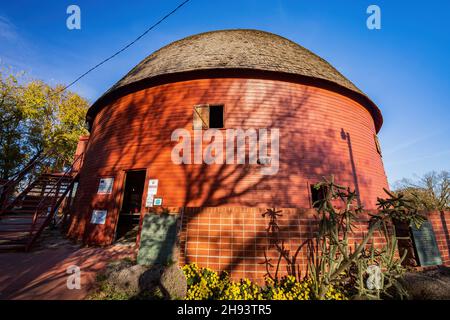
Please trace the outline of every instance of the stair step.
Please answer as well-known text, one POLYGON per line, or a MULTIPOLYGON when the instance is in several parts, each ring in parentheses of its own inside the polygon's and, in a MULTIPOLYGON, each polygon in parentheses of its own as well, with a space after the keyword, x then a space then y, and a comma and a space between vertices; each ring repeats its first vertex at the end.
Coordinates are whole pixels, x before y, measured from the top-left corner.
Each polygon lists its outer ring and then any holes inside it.
MULTIPOLYGON (((15 224, 8 224, 0 223, 0 233, 3 232, 7 232, 26 231, 30 231, 30 229, 32 225, 32 221, 27 222, 29 223, 15 224)), ((40 221, 39 224, 41 223, 40 221)))
MULTIPOLYGON (((51 181, 49 182, 43 182, 45 183, 40 182, 36 183, 33 187, 30 188, 30 190, 33 189, 41 189, 46 187, 49 188, 54 187, 57 185, 57 181, 51 181)), ((71 182, 69 181, 64 181, 63 183, 62 181, 60 185, 63 186, 67 185, 71 182)))
MULTIPOLYGON (((34 184, 31 188, 31 189, 34 188, 51 187, 56 186, 58 182, 58 181, 48 180, 50 181, 39 181, 34 184)), ((59 181, 60 183, 60 185, 67 185, 72 181, 70 180, 61 180, 63 181, 59 181)))
POLYGON ((25 222, 21 221, 16 222, 14 221, 8 221, 0 220, 0 227, 3 226, 16 226, 27 225, 27 226, 31 225, 32 221, 25 222))
POLYGON ((0 241, 23 240, 24 240, 30 236, 30 232, 25 232, 21 233, 14 233, 10 235, 6 234, 0 233, 0 241))
POLYGON ((21 204, 23 208, 23 206, 31 205, 35 205, 39 204, 42 200, 43 199, 37 199, 35 200, 23 200, 21 204))
POLYGON ((30 230, 30 228, 26 228, 28 229, 16 230, 17 231, 11 230, 0 230, 0 237, 10 236, 15 237, 17 236, 29 234, 30 230))
MULTIPOLYGON (((57 181, 50 181, 48 182, 43 182, 45 183, 40 182, 36 183, 31 189, 42 189, 42 187, 47 187, 47 188, 56 186, 57 185, 57 181)), ((59 184, 62 186, 67 186, 72 181, 63 181, 59 184)))
POLYGON ((34 214, 35 212, 35 208, 34 210, 32 209, 28 209, 24 210, 20 209, 13 209, 15 210, 11 210, 5 211, 5 213, 22 214, 27 214, 25 213, 34 214))
POLYGON ((28 234, 31 230, 31 224, 32 223, 28 224, 29 228, 15 228, 17 229, 9 228, 1 228, 5 226, 4 225, 0 225, 0 235, 7 233, 15 233, 28 232, 28 234))
POLYGON ((4 244, 0 243, 0 250, 4 251, 9 250, 25 250, 26 246, 26 244, 25 243, 21 244, 20 243, 14 244, 10 244, 8 243, 4 244))
POLYGON ((27 243, 27 240, 29 240, 25 238, 21 238, 19 239, 13 239, 1 240, 0 244, 2 244, 6 242, 11 243, 19 244, 23 244, 27 243))
POLYGON ((65 184, 69 183, 72 179, 61 179, 61 181, 58 177, 57 179, 40 179, 34 184, 36 185, 41 184, 39 185, 46 184, 50 184, 55 185, 59 182, 65 184))
MULTIPOLYGON (((34 197, 44 197, 50 195, 54 195, 56 192, 56 190, 49 190, 42 192, 40 191, 42 190, 37 190, 35 191, 29 191, 28 194, 34 197)), ((61 188, 59 191, 59 195, 61 195, 66 189, 61 188)))
MULTIPOLYGON (((30 214, 31 215, 6 215, 0 216, 0 224, 4 222, 4 220, 11 219, 31 219, 35 216, 30 214)), ((41 215, 36 218, 38 219, 43 219, 47 217, 48 216, 43 216, 41 215)))
MULTIPOLYGON (((45 222, 51 217, 47 214, 50 207, 54 204, 61 203, 63 195, 67 194, 69 188, 77 174, 71 174, 57 173, 48 173, 42 174, 38 177, 17 197, 12 196, 8 201, 10 207, 6 210, 0 212, 0 250, 17 249, 22 249, 26 250, 36 239, 39 234, 35 232, 45 225, 45 222), (33 222, 36 212, 38 213, 34 226, 33 222)), ((57 216, 58 213, 54 213, 52 217, 57 216)))
MULTIPOLYGON (((34 187, 31 189, 29 190, 35 189, 40 190, 45 189, 49 190, 51 189, 55 190, 57 188, 57 184, 56 183, 54 184, 47 184, 42 186, 34 187)), ((60 184, 60 188, 64 188, 66 187, 70 184, 69 180, 68 182, 62 183, 60 184)))
MULTIPOLYGON (((9 210, 4 212, 4 214, 0 215, 0 220, 5 216, 13 217, 14 216, 22 216, 26 217, 30 216, 34 216, 36 209, 31 209, 33 210, 9 210)), ((46 207, 44 207, 40 209, 38 211, 39 214, 47 210, 46 207)))
MULTIPOLYGON (((46 187, 34 187, 29 190, 29 192, 43 192, 54 191, 58 188, 56 186, 50 185, 46 185, 46 187)), ((62 189, 67 188, 69 184, 62 184, 61 186, 60 184, 60 189, 62 189)))
MULTIPOLYGON (((29 221, 20 220, 22 221, 16 221, 19 223, 0 223, 0 233, 4 232, 8 232, 11 230, 16 230, 14 231, 21 230, 29 230, 33 224, 32 220, 27 220, 29 221)), ((45 219, 40 219, 35 222, 34 227, 38 226, 44 223, 45 223, 45 219)))
POLYGON ((8 210, 3 212, 3 215, 8 215, 25 214, 33 214, 37 211, 36 210, 41 211, 46 210, 47 206, 40 206, 38 210, 38 206, 34 207, 26 207, 26 209, 18 209, 8 210))
POLYGON ((10 245, 26 245, 28 241, 28 239, 24 238, 20 239, 14 239, 0 240, 0 248, 1 246, 10 245))
MULTIPOLYGON (((33 211, 37 208, 39 204, 38 203, 36 204, 23 204, 19 206, 17 206, 13 208, 8 210, 8 211, 12 211, 29 210, 33 210, 33 211)), ((41 205, 42 207, 42 204, 45 202, 42 202, 41 205)))
MULTIPOLYGON (((39 176, 43 177, 47 177, 60 178, 65 175, 62 173, 44 173, 39 176)), ((66 178, 70 177, 70 175, 66 175, 66 178)))

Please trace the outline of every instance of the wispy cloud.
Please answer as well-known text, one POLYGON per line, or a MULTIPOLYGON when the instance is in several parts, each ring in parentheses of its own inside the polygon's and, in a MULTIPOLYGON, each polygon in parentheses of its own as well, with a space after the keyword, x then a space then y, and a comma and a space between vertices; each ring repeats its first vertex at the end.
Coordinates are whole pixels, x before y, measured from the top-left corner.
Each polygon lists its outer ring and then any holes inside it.
POLYGON ((449 128, 443 128, 445 129, 441 129, 433 131, 428 134, 422 134, 422 135, 405 142, 398 144, 395 146, 387 150, 383 150, 385 155, 390 155, 408 148, 420 143, 431 139, 437 136, 439 136, 449 130, 449 128))
POLYGON ((0 39, 5 40, 10 40, 8 41, 14 40, 18 40, 19 36, 17 32, 17 28, 15 26, 10 20, 3 16, 0 16, 0 39))
POLYGON ((35 51, 32 45, 22 33, 15 23, 12 22, 7 16, 0 14, 0 66, 4 66, 11 67, 15 70, 25 71, 30 74, 32 69, 30 62, 30 60, 34 57, 35 51))
POLYGON ((284 20, 288 18, 287 17, 286 11, 283 2, 279 0, 277 3, 277 11, 280 19, 284 20))
POLYGON ((405 158, 404 160, 396 161, 392 162, 388 162, 387 165, 392 166, 396 166, 408 164, 436 158, 442 157, 448 155, 450 155, 450 150, 444 150, 442 151, 438 151, 434 153, 429 154, 416 157, 405 158))

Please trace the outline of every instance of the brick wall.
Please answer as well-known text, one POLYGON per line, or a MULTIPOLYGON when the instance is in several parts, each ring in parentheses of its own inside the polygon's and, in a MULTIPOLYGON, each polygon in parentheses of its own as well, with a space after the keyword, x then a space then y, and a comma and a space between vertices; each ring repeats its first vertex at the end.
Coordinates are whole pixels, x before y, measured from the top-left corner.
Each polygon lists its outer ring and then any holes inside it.
POLYGON ((442 260, 444 265, 450 265, 450 236, 449 232, 450 228, 450 211, 444 212, 434 211, 427 214, 427 217, 431 223, 436 236, 437 243, 440 251, 442 260))
MULTIPOLYGON (((229 207, 231 208, 185 208, 182 217, 182 226, 180 236, 180 264, 193 263, 219 271, 227 270, 235 280, 244 277, 261 283, 267 271, 264 261, 266 256, 274 267, 269 269, 273 275, 280 253, 271 245, 273 238, 267 231, 270 218, 262 215, 268 210, 260 208, 229 207)), ((295 261, 299 268, 301 275, 305 275, 309 255, 307 249, 313 242, 308 241, 315 237, 317 230, 317 222, 316 211, 312 209, 286 209, 275 209, 281 215, 277 218, 279 241, 283 241, 284 249, 289 250, 289 256, 293 256, 299 247, 302 246, 295 261)), ((354 237, 349 239, 350 246, 354 248, 355 242, 359 243, 363 235, 367 230, 367 214, 361 214, 354 237)), ((288 262, 282 258, 279 269, 279 275, 287 274, 288 262)), ((377 233, 374 237, 374 245, 379 246, 384 245, 384 239, 377 233)))
MULTIPOLYGON (((274 267, 268 269, 274 274, 280 252, 270 245, 273 238, 267 233, 270 217, 262 215, 268 210, 260 208, 230 207, 226 208, 207 208, 185 208, 182 214, 181 231, 179 236, 180 252, 180 264, 193 263, 219 271, 225 270, 231 273, 233 279, 248 278, 261 283, 267 271, 265 262, 265 255, 274 267)), ((289 251, 290 256, 294 255, 297 249, 302 246, 296 260, 301 274, 305 275, 308 259, 308 252, 307 248, 309 241, 315 237, 317 230, 317 220, 316 211, 312 209, 299 209, 286 208, 277 210, 280 215, 277 220, 280 230, 278 239, 283 241, 285 249, 289 251)), ((433 226, 444 265, 449 265, 450 240, 448 231, 450 227, 450 212, 443 213, 431 212, 426 215, 433 226)), ((362 213, 356 225, 357 227, 354 237, 349 239, 350 245, 354 247, 355 242, 359 243, 367 230, 368 214, 362 213)), ((376 233, 373 240, 374 245, 380 247, 385 243, 382 236, 376 233)), ((286 274, 288 266, 287 260, 281 259, 279 275, 286 274)))

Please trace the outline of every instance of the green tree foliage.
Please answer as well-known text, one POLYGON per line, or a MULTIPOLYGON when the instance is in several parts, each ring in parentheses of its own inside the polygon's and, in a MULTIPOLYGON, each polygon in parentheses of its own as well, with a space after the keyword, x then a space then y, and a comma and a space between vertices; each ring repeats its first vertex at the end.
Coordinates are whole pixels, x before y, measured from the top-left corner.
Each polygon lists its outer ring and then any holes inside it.
POLYGON ((34 156, 41 152, 52 151, 52 156, 49 163, 53 169, 57 170, 71 163, 79 137, 88 133, 85 127, 85 115, 89 105, 87 100, 72 92, 68 91, 62 92, 63 85, 52 86, 39 80, 23 81, 23 74, 16 75, 9 71, 1 70, 0 75, 0 178, 7 179, 24 166, 34 156))
POLYGON ((450 172, 443 170, 445 171, 437 172, 433 171, 424 175, 415 181, 410 179, 403 179, 396 183, 395 188, 395 192, 400 192, 415 203, 421 210, 438 210, 443 211, 450 210, 450 172))

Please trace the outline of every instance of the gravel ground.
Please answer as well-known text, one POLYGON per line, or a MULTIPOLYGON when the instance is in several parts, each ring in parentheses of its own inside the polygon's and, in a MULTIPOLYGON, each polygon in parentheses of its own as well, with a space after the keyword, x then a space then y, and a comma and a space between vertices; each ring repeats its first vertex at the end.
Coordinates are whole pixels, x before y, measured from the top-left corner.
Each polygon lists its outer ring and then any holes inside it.
POLYGON ((410 295, 410 298, 416 300, 446 300, 450 299, 450 268, 448 267, 440 266, 435 269, 417 272, 409 272, 405 275, 404 280, 405 285, 410 295))

